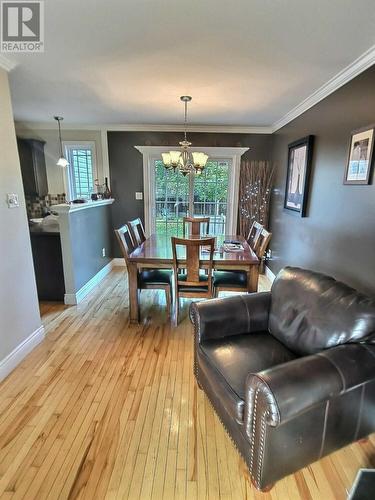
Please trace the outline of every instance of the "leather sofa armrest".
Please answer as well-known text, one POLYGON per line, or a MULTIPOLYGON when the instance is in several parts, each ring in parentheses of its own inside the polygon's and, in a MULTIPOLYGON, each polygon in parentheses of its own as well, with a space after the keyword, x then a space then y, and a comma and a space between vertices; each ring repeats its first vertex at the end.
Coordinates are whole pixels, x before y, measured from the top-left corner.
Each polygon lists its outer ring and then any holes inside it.
POLYGON ((196 339, 199 343, 207 339, 215 339, 235 335, 253 332, 268 330, 268 322, 271 299, 271 292, 262 292, 245 295, 240 295, 222 299, 214 299, 197 303, 192 303, 190 307, 190 318, 194 326, 196 339))
POLYGON ((346 344, 323 351, 320 353, 296 359, 288 362, 254 374, 248 374, 246 382, 245 409, 244 420, 247 436, 251 438, 257 415, 263 417, 270 426, 277 426, 297 416, 318 404, 340 395, 355 387, 375 379, 375 346, 368 344, 346 344))

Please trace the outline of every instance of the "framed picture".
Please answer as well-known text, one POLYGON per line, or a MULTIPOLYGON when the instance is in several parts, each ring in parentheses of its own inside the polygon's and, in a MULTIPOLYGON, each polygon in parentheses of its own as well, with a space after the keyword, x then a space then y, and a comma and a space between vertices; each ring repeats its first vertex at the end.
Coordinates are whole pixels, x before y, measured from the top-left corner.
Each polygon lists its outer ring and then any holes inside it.
POLYGON ((369 184, 373 157, 374 141, 374 126, 368 127, 352 132, 351 137, 350 146, 347 164, 345 172, 344 184, 369 184))
POLYGON ((314 136, 310 135, 288 145, 288 158, 287 175, 285 195, 284 206, 285 209, 293 211, 302 217, 306 216, 307 197, 308 187, 310 175, 312 155, 312 151, 314 136))

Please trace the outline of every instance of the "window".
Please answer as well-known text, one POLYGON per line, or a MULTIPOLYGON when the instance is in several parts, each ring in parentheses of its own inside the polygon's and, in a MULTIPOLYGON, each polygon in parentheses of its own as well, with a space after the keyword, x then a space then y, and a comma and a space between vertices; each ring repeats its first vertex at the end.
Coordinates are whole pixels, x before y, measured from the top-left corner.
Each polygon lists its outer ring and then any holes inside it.
POLYGON ((96 174, 96 167, 95 142, 64 143, 65 152, 69 165, 67 172, 66 185, 68 198, 71 200, 79 198, 89 199, 94 190, 94 185, 96 174))

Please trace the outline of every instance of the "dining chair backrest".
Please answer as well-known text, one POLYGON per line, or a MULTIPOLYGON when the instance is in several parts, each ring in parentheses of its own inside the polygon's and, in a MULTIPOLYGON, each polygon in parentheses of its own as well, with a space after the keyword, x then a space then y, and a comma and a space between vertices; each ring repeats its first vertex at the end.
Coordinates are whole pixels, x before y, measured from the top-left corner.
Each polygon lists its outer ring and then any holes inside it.
POLYGON ((254 221, 250 229, 248 236, 247 241, 251 248, 254 250, 256 249, 261 232, 263 228, 263 225, 256 221, 254 221))
POLYGON ((213 258, 215 246, 215 238, 191 239, 187 239, 172 237, 173 266, 175 275, 176 284, 184 286, 199 287, 203 285, 208 286, 208 290, 211 290, 212 271, 213 263, 213 258), (202 276, 200 272, 200 260, 202 247, 206 247, 208 251, 207 254, 208 259, 203 259, 206 265, 205 269, 209 270, 202 280, 202 276), (177 246, 185 247, 186 251, 186 258, 180 259, 177 252, 177 246), (178 280, 178 270, 185 267, 186 271, 183 282, 178 280))
POLYGON ((115 229, 115 233, 119 243, 123 256, 125 260, 126 264, 128 264, 128 257, 133 250, 135 249, 135 245, 127 223, 118 229, 115 229))
POLYGON ((142 244, 146 239, 144 228, 142 222, 140 218, 136 218, 136 219, 126 222, 129 227, 133 240, 137 245, 138 246, 142 244))
POLYGON ((255 248, 255 252, 259 260, 262 260, 264 256, 272 236, 272 233, 263 228, 258 239, 257 244, 255 248))
POLYGON ((190 236, 200 236, 203 232, 204 236, 209 234, 209 227, 210 217, 183 217, 183 237, 190 236), (203 230, 201 234, 202 225, 207 225, 203 230), (191 230, 186 231, 187 227, 191 230))

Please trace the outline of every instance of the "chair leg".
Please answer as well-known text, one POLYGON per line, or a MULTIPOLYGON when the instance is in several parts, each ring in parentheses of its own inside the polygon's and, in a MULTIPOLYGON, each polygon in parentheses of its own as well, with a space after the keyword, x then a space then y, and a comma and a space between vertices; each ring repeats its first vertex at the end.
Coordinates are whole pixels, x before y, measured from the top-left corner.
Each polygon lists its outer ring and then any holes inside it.
POLYGON ((166 302, 167 308, 167 314, 170 319, 171 315, 171 292, 170 287, 168 287, 166 288, 165 289, 166 302))
POLYGON ((217 287, 214 287, 214 296, 216 299, 219 295, 219 291, 217 287))
POLYGON ((138 322, 140 322, 141 314, 141 289, 139 289, 137 290, 138 302, 138 307, 137 312, 138 318, 138 322))
POLYGON ((179 298, 178 294, 176 294, 174 304, 174 315, 173 322, 175 327, 179 326, 178 325, 179 309, 179 298))

